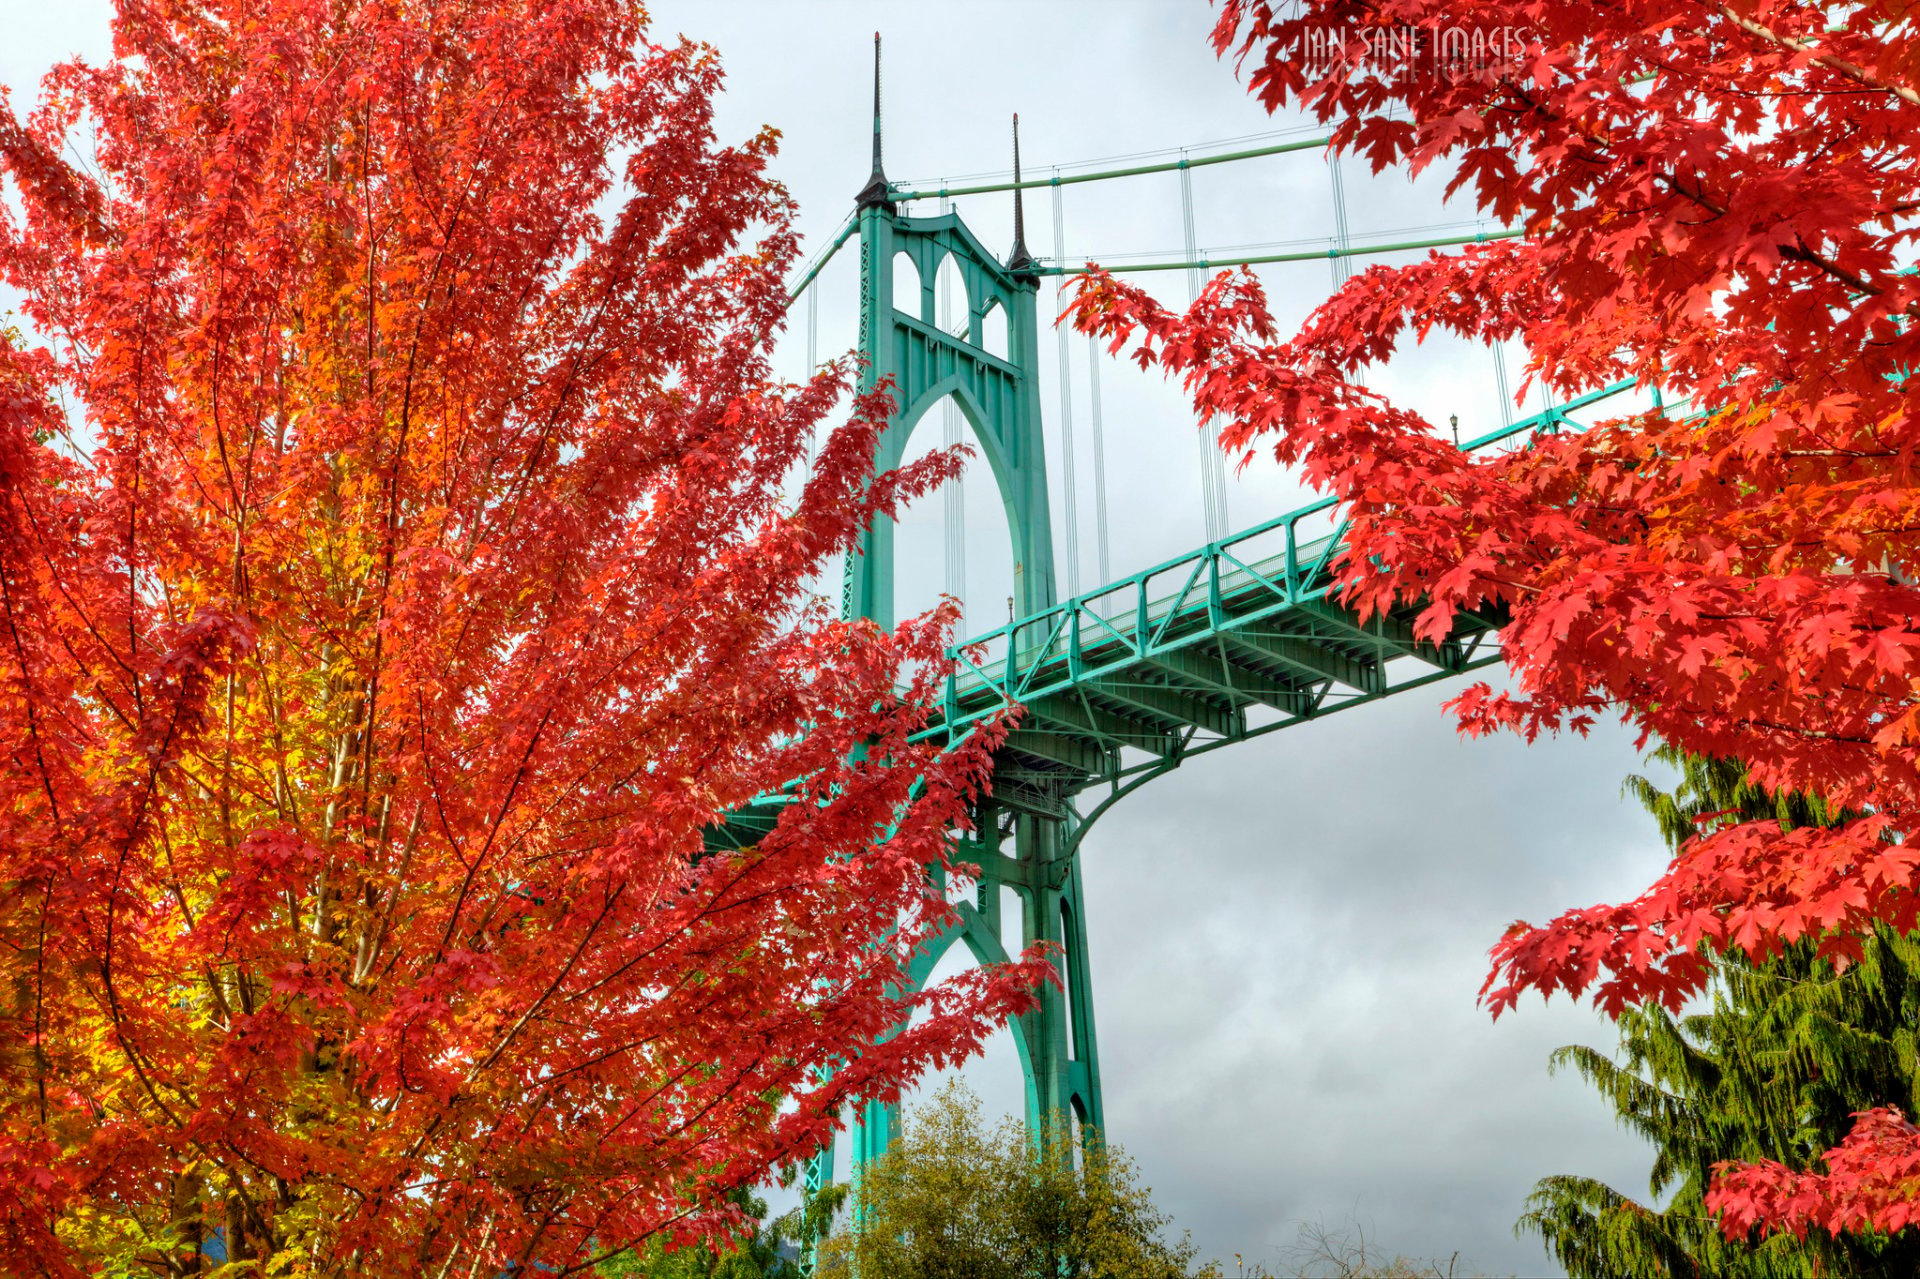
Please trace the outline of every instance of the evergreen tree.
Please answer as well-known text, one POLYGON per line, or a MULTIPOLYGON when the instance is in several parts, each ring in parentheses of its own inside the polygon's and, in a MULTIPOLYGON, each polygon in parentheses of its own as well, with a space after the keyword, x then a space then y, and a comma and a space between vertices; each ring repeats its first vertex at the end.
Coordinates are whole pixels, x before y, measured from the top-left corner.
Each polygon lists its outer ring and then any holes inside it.
MULTIPOLYGON (((1539 1181, 1515 1230, 1537 1234, 1573 1279, 1662 1279, 1706 1275, 1738 1279, 1803 1279, 1807 1275, 1910 1276, 1920 1272, 1920 1232, 1835 1238, 1819 1233, 1728 1241, 1702 1202, 1715 1162, 1770 1159, 1804 1171, 1846 1135, 1854 1112, 1889 1103, 1912 1115, 1919 1090, 1915 1027, 1920 1008, 1920 949, 1913 938, 1882 928, 1864 940, 1861 959, 1840 971, 1807 940, 1757 964, 1733 952, 1718 961, 1709 1010, 1674 1017, 1656 1004, 1630 1008, 1618 1020, 1622 1046, 1616 1060, 1581 1045, 1562 1047, 1551 1058, 1553 1069, 1572 1068, 1603 1095, 1622 1121, 1657 1148, 1649 1184, 1654 1199, 1672 1191, 1664 1208, 1654 1210, 1589 1177, 1561 1175, 1539 1181)), ((1740 822, 1774 819, 1784 828, 1834 825, 1851 817, 1805 795, 1773 794, 1753 784, 1740 763, 1661 750, 1656 756, 1681 769, 1681 781, 1671 793, 1638 775, 1624 786, 1653 816, 1670 848, 1701 832, 1740 822)))
POLYGON ((712 1239, 673 1248, 659 1236, 601 1263, 595 1270, 600 1279, 800 1279, 799 1257, 808 1246, 822 1240, 847 1196, 848 1187, 838 1182, 804 1198, 799 1206, 768 1222, 766 1201, 743 1188, 728 1197, 754 1224, 752 1229, 736 1239, 712 1239))

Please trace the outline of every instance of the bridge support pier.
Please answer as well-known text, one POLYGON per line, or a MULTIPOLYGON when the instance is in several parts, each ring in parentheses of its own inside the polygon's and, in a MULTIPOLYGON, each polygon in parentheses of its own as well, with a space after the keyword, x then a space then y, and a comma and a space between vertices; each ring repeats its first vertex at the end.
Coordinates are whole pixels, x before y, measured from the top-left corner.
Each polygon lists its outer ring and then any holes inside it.
MULTIPOLYGON (((1011 1028, 1022 1070, 1026 1126, 1036 1143, 1054 1120, 1075 1123, 1082 1132, 1104 1133, 1105 1129, 1078 845, 1085 828, 1069 806, 1062 804, 1065 817, 999 810, 989 802, 979 813, 976 836, 956 852, 956 860, 976 863, 981 868, 974 902, 959 905, 960 921, 921 955, 911 970, 916 990, 925 984, 949 948, 963 942, 978 963, 1004 962, 1011 958, 1002 941, 1002 887, 1013 888, 1020 904, 1020 951, 1040 942, 1047 945, 1061 982, 1041 987, 1038 1007, 1016 1018, 1011 1028)), ((883 1155, 898 1131, 898 1106, 870 1101, 851 1124, 851 1172, 856 1184, 865 1166, 883 1155)), ((804 1187, 810 1195, 831 1183, 835 1150, 831 1140, 805 1168, 804 1187)))
MULTIPOLYGON (((1036 1135, 1054 1118, 1070 1118, 1081 1126, 1104 1130, 1080 869, 1072 838, 1074 819, 1060 820, 1022 814, 1013 821, 1014 862, 1027 882, 1016 886, 1022 907, 1022 948, 1041 941, 1049 945, 1063 986, 1042 986, 1039 1007, 1019 1018, 1014 1031, 1024 1043, 1025 1105, 1028 1130, 1036 1135)), ((999 888, 983 875, 982 891, 999 888)))
MULTIPOLYGON (((1056 589, 1046 460, 1037 385, 1039 263, 1026 251, 1021 200, 1015 187, 1014 243, 1005 262, 988 250, 954 212, 927 218, 901 215, 882 168, 877 43, 872 174, 856 200, 861 256, 861 390, 889 385, 896 406, 875 460, 880 471, 900 465, 913 430, 932 407, 950 396, 971 428, 1006 508, 1014 572, 1012 608, 1023 618, 1042 614, 1056 603, 1056 589), (957 268, 967 312, 964 330, 949 332, 938 316, 936 280, 945 262, 957 268), (919 285, 918 306, 894 307, 895 262, 909 262, 919 285), (988 323, 996 310, 1005 318, 1007 345, 1001 352, 986 349, 988 323)), ((1038 1005, 1012 1028, 1024 1075, 1026 1119, 1036 1139, 1055 1115, 1097 1129, 1104 1126, 1077 847, 1080 822, 1069 801, 1076 772, 1071 766, 1026 779, 1019 802, 1010 804, 997 776, 994 796, 982 802, 974 836, 956 858, 980 865, 980 896, 958 907, 959 923, 916 960, 910 977, 918 989, 953 942, 963 940, 980 963, 1006 962, 999 915, 1002 886, 1014 887, 1021 903, 1021 947, 1047 943, 1062 983, 1043 987, 1038 1005)), ((892 522, 875 519, 846 563, 841 615, 894 624, 892 522)), ((898 1126, 897 1108, 877 1103, 865 1105, 852 1126, 853 1178, 857 1186, 863 1166, 883 1155, 898 1126)), ((805 1186, 816 1191, 832 1180, 833 1146, 830 1142, 806 1167, 805 1186)), ((1015 663, 1047 637, 1021 630, 1008 636, 1009 659, 1015 663)))

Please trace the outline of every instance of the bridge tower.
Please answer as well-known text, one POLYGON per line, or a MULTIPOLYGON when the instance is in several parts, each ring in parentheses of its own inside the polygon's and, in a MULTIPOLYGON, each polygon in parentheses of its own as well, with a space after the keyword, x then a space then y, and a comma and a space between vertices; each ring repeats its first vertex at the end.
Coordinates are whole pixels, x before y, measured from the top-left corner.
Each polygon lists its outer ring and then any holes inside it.
MULTIPOLYGON (((1047 474, 1039 397, 1038 262, 1026 251, 1020 193, 1015 188, 1015 243, 1004 264, 982 244, 955 212, 921 218, 903 215, 894 204, 882 161, 878 39, 876 35, 873 172, 857 199, 861 270, 860 352, 866 359, 862 390, 891 379, 896 410, 880 444, 877 466, 881 471, 900 465, 912 434, 933 407, 950 394, 972 427, 1002 499, 1012 542, 1016 612, 1025 619, 1057 604, 1047 474), (966 297, 966 331, 950 334, 936 323, 936 278, 945 258, 956 264, 966 297), (895 309, 894 271, 901 256, 913 263, 920 285, 917 311, 895 309), (1008 341, 1004 359, 982 345, 994 309, 1003 311, 1008 341)), ((1067 789, 1050 773, 1000 776, 976 817, 976 834, 959 858, 981 866, 977 900, 960 905, 961 924, 917 960, 912 978, 922 984, 951 945, 963 942, 981 964, 1007 960, 1001 940, 1002 885, 1013 888, 1020 904, 1022 947, 1044 940, 1055 945, 1065 989, 1043 986, 1040 1005, 1012 1027, 1024 1077, 1026 1119, 1031 1133, 1056 1113, 1104 1129, 1076 836, 1080 825, 1067 789)), ((894 625, 894 527, 881 518, 865 533, 857 555, 848 558, 842 601, 844 615, 894 625)), ((854 1170, 884 1153, 896 1130, 897 1108, 872 1102, 852 1126, 854 1170)), ((807 1185, 815 1189, 831 1176, 831 1146, 808 1169, 807 1185)))

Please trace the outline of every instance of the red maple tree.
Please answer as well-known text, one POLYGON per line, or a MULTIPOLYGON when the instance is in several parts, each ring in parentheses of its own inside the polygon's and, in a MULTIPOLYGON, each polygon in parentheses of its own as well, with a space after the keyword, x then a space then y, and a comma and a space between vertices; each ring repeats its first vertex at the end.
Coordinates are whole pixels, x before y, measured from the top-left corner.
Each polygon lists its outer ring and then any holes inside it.
POLYGON ((830 618, 807 584, 868 520, 939 482, 953 458, 871 476, 884 396, 860 398, 789 496, 813 429, 845 402, 850 364, 788 386, 767 365, 796 251, 789 198, 764 172, 777 135, 720 145, 710 115, 722 73, 710 49, 649 43, 634 0, 122 0, 109 63, 58 66, 29 117, 0 100, 0 278, 22 295, 26 327, 0 338, 0 649, 0 1251, 8 1274, 197 1273, 213 1243, 260 1273, 373 1276, 573 1272, 649 1233, 727 1227, 726 1193, 812 1151, 843 1107, 973 1051, 1046 971, 1039 957, 902 996, 905 960, 949 912, 928 874, 985 776, 992 730, 947 753, 916 743, 950 617, 940 612, 891 632, 830 618), (711 837, 725 813, 777 792, 791 798, 772 833, 742 851, 711 837))
MULTIPOLYGON (((1345 595, 1365 612, 1423 600, 1422 634, 1444 636, 1461 610, 1504 611, 1503 648, 1518 694, 1475 685, 1451 704, 1465 732, 1581 730, 1608 713, 1691 753, 1740 758, 1767 788, 1813 792, 1867 816, 1835 830, 1738 825, 1682 847, 1667 873, 1631 902, 1572 911, 1543 926, 1516 924, 1498 944, 1484 996, 1497 1016, 1526 990, 1592 992, 1605 1010, 1654 999, 1674 1008, 1704 987, 1715 950, 1736 947, 1757 958, 1806 936, 1843 964, 1875 919, 1909 930, 1920 918, 1920 632, 1914 574, 1920 527, 1912 367, 1920 363, 1920 279, 1906 271, 1920 205, 1920 38, 1904 5, 1632 0, 1604 6, 1474 0, 1225 0, 1212 38, 1267 107, 1300 106, 1332 125, 1335 145, 1381 167, 1450 165, 1450 188, 1526 236, 1361 273, 1283 341, 1251 274, 1221 275, 1185 315, 1096 270, 1082 284, 1075 322, 1182 378, 1199 413, 1226 417, 1225 443, 1247 455, 1259 442, 1344 502, 1351 521, 1339 572, 1345 595), (1636 414, 1499 457, 1464 456, 1419 416, 1365 389, 1367 367, 1435 331, 1527 343, 1531 375, 1565 396, 1625 378, 1687 403, 1684 412, 1636 414)), ((1711 1198, 1734 1233, 1754 1225, 1900 1228, 1920 1192, 1920 1140, 1894 1115, 1870 1115, 1819 1179, 1767 1165, 1723 1176, 1711 1198)))

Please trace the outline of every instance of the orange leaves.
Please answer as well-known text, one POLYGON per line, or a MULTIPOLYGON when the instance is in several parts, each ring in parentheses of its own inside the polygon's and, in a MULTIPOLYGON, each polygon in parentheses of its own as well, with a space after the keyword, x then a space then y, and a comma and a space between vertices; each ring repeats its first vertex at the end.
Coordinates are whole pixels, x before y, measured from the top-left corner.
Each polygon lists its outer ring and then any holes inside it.
POLYGON ((947 921, 925 882, 985 776, 991 731, 950 753, 916 743, 946 638, 942 615, 888 633, 832 621, 810 601, 814 578, 870 518, 930 488, 954 463, 941 456, 873 482, 884 395, 846 402, 843 365, 800 388, 774 382, 766 358, 796 251, 788 198, 764 176, 772 137, 724 147, 711 130, 718 64, 695 48, 638 46, 642 11, 619 0, 345 4, 276 0, 243 16, 190 4, 128 7, 116 69, 58 72, 61 102, 29 127, 0 108, 0 162, 17 182, 23 217, 0 216, 0 268, 46 345, 0 349, 0 829, 0 975, 22 998, 0 1006, 0 1058, 0 1249, 16 1267, 66 1273, 153 1268, 168 1222, 225 1225, 228 1200, 249 1204, 241 1259, 377 1276, 570 1264, 673 1222, 727 1211, 721 1192, 808 1152, 836 1115, 978 1045, 1044 975, 1036 957, 927 996, 901 996, 905 955, 947 921), (731 850, 715 833, 728 811, 782 794, 794 800, 755 849, 731 850), (66 169, 53 142, 66 126, 88 128, 98 173, 66 169), (796 511, 784 487, 828 425, 796 511), (112 235, 75 234, 76 210, 109 210, 112 235), (85 419, 71 448, 61 398, 85 419), (923 1004, 931 1015, 880 1047, 923 1004))

